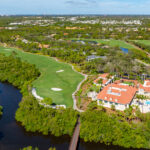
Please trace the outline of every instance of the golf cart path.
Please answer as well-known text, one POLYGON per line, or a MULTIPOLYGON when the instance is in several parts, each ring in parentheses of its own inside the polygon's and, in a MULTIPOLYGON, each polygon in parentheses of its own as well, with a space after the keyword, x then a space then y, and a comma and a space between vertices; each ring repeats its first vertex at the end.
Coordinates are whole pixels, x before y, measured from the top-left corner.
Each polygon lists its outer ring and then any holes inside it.
MULTIPOLYGON (((77 106, 77 100, 75 95, 79 90, 83 82, 87 80, 88 76, 88 75, 82 73, 77 71, 78 70, 75 70, 74 66, 71 64, 69 64, 72 68, 72 70, 82 75, 83 77, 84 75, 84 78, 78 85, 75 91, 72 95, 73 101, 73 109, 78 111, 79 112, 84 112, 84 110, 79 109, 77 106)), ((54 58, 55 57, 50 57, 56 60, 57 62, 61 63, 56 57, 54 58)), ((64 62, 62 62, 67 64, 69 63, 64 62)))

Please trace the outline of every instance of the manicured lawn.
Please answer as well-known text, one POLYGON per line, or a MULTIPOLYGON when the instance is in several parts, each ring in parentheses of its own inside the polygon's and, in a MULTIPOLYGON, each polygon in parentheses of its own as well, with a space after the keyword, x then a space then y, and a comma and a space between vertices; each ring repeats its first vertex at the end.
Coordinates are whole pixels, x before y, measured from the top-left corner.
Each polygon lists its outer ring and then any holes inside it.
POLYGON ((135 40, 135 42, 143 44, 150 46, 150 40, 135 40))
POLYGON ((121 47, 129 49, 131 49, 136 48, 134 46, 127 43, 121 40, 117 40, 109 39, 111 40, 107 39, 109 40, 99 39, 71 39, 74 40, 83 40, 87 41, 85 40, 92 41, 97 41, 98 43, 107 45, 113 47, 121 47))
POLYGON ((41 74, 41 75, 38 79, 33 82, 33 88, 34 86, 37 90, 37 94, 43 97, 47 97, 52 98, 54 103, 59 104, 64 104, 68 107, 72 107, 73 105, 72 93, 76 90, 78 84, 82 81, 84 77, 78 73, 74 71, 73 71, 71 66, 67 64, 58 62, 51 58, 47 56, 38 55, 24 52, 23 51, 12 48, 8 48, 0 47, 0 53, 3 53, 7 55, 11 54, 12 51, 15 51, 19 57, 23 60, 36 65, 36 67, 40 70, 41 74), (59 88, 63 90, 61 91, 52 91, 51 88, 59 88), (62 72, 56 73, 58 72, 55 72, 60 70, 64 70, 64 72, 62 72))
POLYGON ((123 41, 119 40, 95 40, 99 43, 104 44, 114 47, 121 47, 129 49, 135 48, 135 47, 123 41))

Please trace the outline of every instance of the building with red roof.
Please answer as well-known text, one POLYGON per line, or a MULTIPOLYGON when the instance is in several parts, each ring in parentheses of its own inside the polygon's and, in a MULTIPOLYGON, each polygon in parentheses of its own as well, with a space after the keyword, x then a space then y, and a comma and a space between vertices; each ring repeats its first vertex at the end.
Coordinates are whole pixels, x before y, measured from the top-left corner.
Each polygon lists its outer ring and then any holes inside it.
POLYGON ((98 102, 99 105, 103 104, 103 106, 110 108, 113 104, 117 110, 122 110, 122 111, 129 107, 130 104, 131 106, 132 101, 134 98, 137 92, 138 91, 136 87, 131 86, 124 84, 118 84, 114 83, 110 84, 104 87, 97 96, 98 102))
POLYGON ((143 95, 149 97, 150 97, 150 80, 145 80, 143 84, 135 80, 122 79, 114 81, 115 80, 113 80, 115 76, 111 76, 107 73, 100 75, 94 82, 95 85, 102 85, 103 87, 101 91, 97 94, 97 101, 98 105, 101 105, 105 107, 111 108, 112 105, 114 105, 116 110, 120 110, 123 111, 131 105, 135 105, 139 106, 140 110, 143 110, 140 112, 145 112, 145 113, 150 111, 150 103, 148 106, 146 102, 146 101, 150 102, 150 99, 145 100, 145 103, 142 105, 136 102, 137 101, 136 94, 143 95), (101 78, 102 80, 102 84, 101 84, 98 82, 101 78), (108 75, 109 77, 108 79, 108 75))
POLYGON ((146 95, 146 94, 150 94, 150 80, 146 80, 145 79, 144 84, 139 84, 139 94, 146 95))
POLYGON ((109 76, 109 74, 107 73, 103 74, 101 74, 95 81, 94 79, 94 84, 98 86, 101 85, 97 82, 101 79, 102 79, 102 86, 105 86, 112 82, 112 81, 114 78, 114 76, 110 76, 110 78, 108 78, 109 76))

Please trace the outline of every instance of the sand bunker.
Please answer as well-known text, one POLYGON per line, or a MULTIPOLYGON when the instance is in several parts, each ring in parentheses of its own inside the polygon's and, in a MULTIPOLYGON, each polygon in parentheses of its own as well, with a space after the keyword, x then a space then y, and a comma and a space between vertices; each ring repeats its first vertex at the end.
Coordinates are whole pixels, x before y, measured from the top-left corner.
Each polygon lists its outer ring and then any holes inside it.
POLYGON ((56 91, 62 91, 62 89, 58 88, 51 88, 51 90, 56 91))
POLYGON ((58 70, 60 71, 56 71, 56 73, 64 72, 64 70, 58 70))

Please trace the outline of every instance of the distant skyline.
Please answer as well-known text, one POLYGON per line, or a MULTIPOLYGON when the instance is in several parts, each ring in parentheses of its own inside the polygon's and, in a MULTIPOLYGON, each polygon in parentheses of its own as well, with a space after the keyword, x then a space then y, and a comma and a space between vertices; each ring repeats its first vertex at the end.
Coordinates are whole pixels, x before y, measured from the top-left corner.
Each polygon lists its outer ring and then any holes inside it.
POLYGON ((15 15, 32 14, 36 15, 40 14, 55 15, 76 14, 106 14, 110 15, 112 14, 116 15, 121 14, 130 14, 135 15, 133 14, 146 15, 150 15, 150 0, 0 0, 0 15, 15 15))

